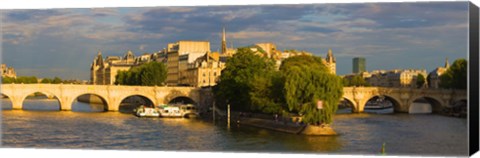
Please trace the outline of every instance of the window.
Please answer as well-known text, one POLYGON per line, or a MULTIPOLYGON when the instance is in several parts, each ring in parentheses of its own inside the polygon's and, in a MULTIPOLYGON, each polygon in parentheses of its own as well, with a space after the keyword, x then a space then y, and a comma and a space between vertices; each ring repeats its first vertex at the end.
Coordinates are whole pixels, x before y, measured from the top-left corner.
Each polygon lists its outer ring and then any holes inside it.
POLYGON ((214 72, 214 76, 216 76, 216 72, 214 72))

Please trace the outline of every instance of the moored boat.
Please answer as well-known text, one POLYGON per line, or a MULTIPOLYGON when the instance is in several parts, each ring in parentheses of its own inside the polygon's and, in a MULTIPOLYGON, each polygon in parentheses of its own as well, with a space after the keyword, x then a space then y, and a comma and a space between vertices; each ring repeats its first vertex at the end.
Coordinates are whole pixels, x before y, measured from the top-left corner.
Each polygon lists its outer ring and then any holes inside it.
POLYGON ((379 98, 374 101, 368 102, 367 101, 366 107, 365 105, 364 109, 373 110, 379 110, 393 108, 393 107, 392 103, 387 101, 383 98, 379 98))
POLYGON ((134 109, 134 115, 135 115, 139 117, 159 117, 160 115, 159 110, 155 108, 151 107, 148 107, 144 105, 142 105, 134 109))
POLYGON ((162 105, 158 106, 160 117, 168 117, 183 118, 181 117, 189 118, 193 118, 198 116, 198 114, 194 105, 190 104, 170 104, 168 105, 162 105))

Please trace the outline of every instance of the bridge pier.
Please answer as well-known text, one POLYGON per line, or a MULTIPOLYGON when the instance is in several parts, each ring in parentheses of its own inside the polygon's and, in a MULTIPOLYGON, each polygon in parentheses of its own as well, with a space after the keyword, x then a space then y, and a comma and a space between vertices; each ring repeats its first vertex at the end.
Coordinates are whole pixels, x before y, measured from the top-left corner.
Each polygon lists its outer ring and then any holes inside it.
POLYGON ((71 97, 63 96, 59 98, 60 106, 60 110, 63 111, 71 111, 72 107, 73 99, 71 97))
POLYGON ((353 108, 352 107, 352 112, 355 113, 360 113, 364 112, 364 108, 366 104, 367 100, 363 99, 359 99, 355 101, 356 106, 355 104, 353 108))
POLYGON ((108 99, 106 105, 107 103, 107 109, 105 110, 113 112, 115 111, 119 111, 119 107, 121 103, 122 100, 118 99, 120 98, 113 97, 110 99, 108 99))
POLYGON ((15 97, 14 97, 10 98, 10 99, 12 103, 12 110, 22 110, 23 99, 22 101, 22 99, 18 99, 15 97))

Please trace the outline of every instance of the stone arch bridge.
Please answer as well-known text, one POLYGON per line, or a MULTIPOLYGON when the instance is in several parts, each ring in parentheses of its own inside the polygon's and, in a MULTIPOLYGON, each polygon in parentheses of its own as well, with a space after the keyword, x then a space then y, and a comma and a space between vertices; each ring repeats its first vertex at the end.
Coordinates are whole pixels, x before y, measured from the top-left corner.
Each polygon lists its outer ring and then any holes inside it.
POLYGON ((397 112, 408 112, 411 105, 418 99, 424 99, 428 101, 432 106, 432 110, 437 111, 441 110, 442 108, 447 107, 451 104, 460 101, 467 101, 467 90, 458 90, 436 89, 431 89, 423 88, 425 89, 409 88, 397 88, 375 87, 344 87, 344 92, 343 99, 349 102, 353 105, 352 110, 354 112, 363 112, 366 104, 369 100, 375 97, 383 96, 393 102, 394 110, 397 112))
POLYGON ((105 102, 108 111, 118 111, 121 102, 128 97, 133 96, 141 96, 151 101, 154 105, 165 104, 178 97, 186 97, 192 100, 199 106, 206 104, 206 99, 211 99, 211 90, 193 87, 165 87, 129 86, 105 85, 85 85, 63 84, 1 84, 1 93, 9 98, 12 103, 12 109, 22 109, 22 105, 27 96, 37 92, 56 97, 60 104, 60 110, 68 111, 72 109, 72 104, 78 97, 86 94, 95 95, 103 99, 105 102))
MULTIPOLYGON (((84 85, 62 84, 1 84, 1 93, 9 97, 12 102, 12 109, 22 109, 22 104, 27 96, 36 92, 40 92, 49 95, 55 96, 60 101, 60 110, 71 110, 73 102, 80 96, 86 94, 91 94, 96 95, 103 99, 106 103, 108 111, 118 111, 121 101, 130 96, 142 96, 149 99, 154 105, 165 104, 178 97, 186 97, 192 99, 200 108, 210 106, 213 99, 212 90, 193 87, 157 87, 135 86, 99 85, 84 85)), ((367 87, 344 87, 344 92, 343 99, 348 101, 353 105, 352 112, 363 112, 367 101, 377 96, 384 96, 393 102, 395 111, 400 112, 407 112, 415 100, 422 98, 427 99, 435 109, 446 107, 457 101, 467 100, 466 94, 466 90, 425 89, 403 88, 367 87)))

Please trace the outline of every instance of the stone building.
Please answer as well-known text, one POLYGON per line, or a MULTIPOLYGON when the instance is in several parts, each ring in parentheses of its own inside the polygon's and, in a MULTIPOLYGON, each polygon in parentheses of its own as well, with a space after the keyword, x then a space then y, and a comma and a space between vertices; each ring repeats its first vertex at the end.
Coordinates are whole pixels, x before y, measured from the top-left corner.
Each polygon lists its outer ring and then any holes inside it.
POLYGON ((169 43, 167 50, 167 79, 166 81, 167 85, 184 85, 186 82, 188 64, 194 62, 198 58, 204 55, 208 52, 210 52, 210 42, 206 41, 179 41, 175 43, 169 43))
POLYGON ((118 71, 127 71, 132 67, 138 65, 139 65, 141 60, 136 59, 133 53, 134 52, 128 51, 124 56, 123 58, 119 56, 107 56, 104 60, 101 52, 98 52, 98 53, 93 62, 91 65, 91 79, 90 77, 91 84, 100 85, 110 85, 115 83, 115 76, 117 75, 118 71))
POLYGON ((212 53, 208 52, 203 56, 201 57, 196 59, 193 63, 188 64, 188 68, 186 80, 185 79, 184 83, 190 86, 199 87, 213 86, 217 84, 218 81, 221 74, 221 72, 225 67, 225 62, 221 60, 220 54, 218 52, 214 52, 212 53))
POLYGON ((2 68, 1 75, 3 77, 17 78, 16 77, 16 73, 13 67, 7 67, 7 65, 5 64, 1 64, 1 70, 2 68))
POLYGON ((447 71, 450 65, 449 66, 448 58, 446 58, 444 67, 438 67, 428 74, 427 79, 428 83, 428 87, 431 88, 440 88, 440 76, 447 71))
POLYGON ((344 78, 350 78, 356 75, 360 75, 368 83, 372 86, 381 87, 407 87, 416 88, 417 86, 417 76, 421 75, 426 76, 426 70, 409 69, 403 70, 399 69, 396 69, 392 70, 375 70, 371 72, 362 72, 357 74, 353 74, 344 76, 344 78))
MULTIPOLYGON (((258 55, 269 58, 274 59, 277 70, 280 68, 282 62, 286 59, 295 56, 301 55, 305 55, 312 56, 312 53, 305 51, 289 50, 279 51, 274 43, 268 42, 264 43, 259 43, 253 44, 255 45, 249 48, 258 55)), ((336 74, 336 61, 335 57, 334 57, 331 49, 329 49, 327 53, 327 54, 326 58, 322 58, 322 63, 326 65, 329 70, 332 74, 336 74)))

